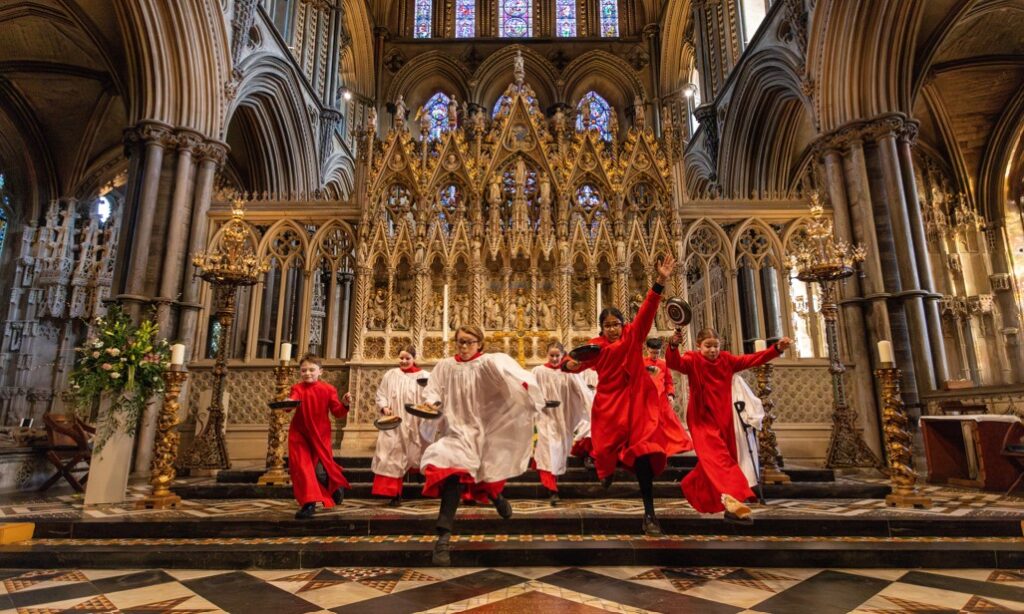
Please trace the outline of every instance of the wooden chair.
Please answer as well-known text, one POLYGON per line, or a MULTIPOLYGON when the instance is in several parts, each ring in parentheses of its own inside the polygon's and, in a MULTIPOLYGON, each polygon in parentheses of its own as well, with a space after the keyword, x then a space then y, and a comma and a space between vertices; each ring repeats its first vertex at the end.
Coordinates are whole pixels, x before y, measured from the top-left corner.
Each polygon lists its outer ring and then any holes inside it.
POLYGON ((1018 470, 1018 476, 1007 492, 1007 496, 1014 491, 1024 480, 1024 424, 1019 422, 1012 424, 1007 431, 1002 444, 1001 453, 1011 465, 1013 465, 1018 470))
POLYGON ((48 437, 48 446, 46 450, 46 457, 55 468, 55 473, 40 486, 39 490, 44 492, 63 477, 77 492, 83 492, 87 480, 92 453, 90 442, 91 435, 95 434, 95 429, 76 417, 46 413, 43 417, 48 437), (75 478, 74 472, 84 472, 81 479, 75 478), (80 466, 83 462, 85 467, 80 466))

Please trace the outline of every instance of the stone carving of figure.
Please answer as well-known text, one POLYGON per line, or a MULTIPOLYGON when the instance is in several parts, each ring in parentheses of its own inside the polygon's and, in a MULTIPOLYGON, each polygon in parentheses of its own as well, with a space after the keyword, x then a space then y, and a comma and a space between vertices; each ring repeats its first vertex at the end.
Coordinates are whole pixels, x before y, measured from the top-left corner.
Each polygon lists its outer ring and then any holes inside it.
POLYGON ((517 50, 514 60, 514 77, 516 85, 522 85, 525 78, 525 74, 524 61, 520 51, 517 50))
POLYGON ((645 116, 644 103, 641 97, 638 94, 634 99, 634 115, 636 128, 643 131, 645 125, 645 116))
POLYGON ((483 109, 478 109, 473 115, 473 125, 475 130, 477 134, 482 134, 485 128, 485 117, 483 109))
POLYGON ((453 130, 458 126, 458 104, 454 95, 449 99, 448 108, 448 119, 449 125, 453 130))
POLYGON ((515 173, 515 181, 517 188, 525 189, 526 181, 526 174, 527 172, 525 163, 521 157, 517 159, 515 173))
POLYGON ((383 287, 378 287, 375 293, 372 307, 371 308, 371 317, 370 319, 372 328, 379 330, 384 330, 387 318, 386 303, 386 291, 383 287))
POLYGON ((566 119, 565 114, 561 106, 556 109, 553 120, 554 126, 556 132, 564 132, 566 125, 566 119))
POLYGON ((443 314, 443 305, 441 301, 437 301, 434 306, 431 323, 431 328, 434 330, 442 330, 443 314))
POLYGON ((501 195, 501 187, 496 176, 491 183, 490 188, 489 201, 493 203, 498 203, 500 199, 501 195))
POLYGON ((538 301, 538 326, 543 330, 552 330, 555 328, 554 315, 550 305, 546 300, 542 299, 538 301))
POLYGON ((403 130, 405 127, 405 119, 407 112, 407 108, 402 95, 399 95, 395 103, 395 107, 396 109, 394 119, 394 128, 397 130, 403 130))
POLYGON ((425 136, 431 131, 432 123, 430 115, 425 108, 421 108, 416 115, 419 122, 421 134, 425 136))
POLYGON ((540 200, 543 202, 550 202, 550 180, 546 174, 542 174, 540 178, 539 186, 539 190, 540 200))
POLYGON ((366 128, 367 132, 372 134, 376 132, 377 126, 377 112, 376 107, 371 106, 368 111, 367 118, 367 124, 366 128))
POLYGON ((580 305, 575 305, 573 308, 573 327, 577 329, 587 329, 590 325, 586 316, 584 306, 580 305))
POLYGON ((614 140, 618 137, 619 127, 618 121, 617 114, 613 108, 610 113, 609 120, 609 124, 608 128, 611 135, 614 140))

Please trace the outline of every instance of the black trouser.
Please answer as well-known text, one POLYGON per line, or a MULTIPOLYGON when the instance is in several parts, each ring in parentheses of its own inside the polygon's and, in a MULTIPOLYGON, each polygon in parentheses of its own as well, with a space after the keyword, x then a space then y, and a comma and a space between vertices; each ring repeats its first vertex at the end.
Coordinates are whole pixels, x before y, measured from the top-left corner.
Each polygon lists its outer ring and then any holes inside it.
POLYGON ((655 512, 653 498, 653 472, 649 455, 645 455, 637 458, 634 465, 634 469, 640 489, 643 502, 645 515, 653 516, 655 512))
POLYGON ((462 488, 460 482, 460 476, 456 475, 452 475, 445 479, 441 487, 441 501, 439 513, 436 525, 436 531, 440 535, 452 532, 455 518, 462 494, 462 488))

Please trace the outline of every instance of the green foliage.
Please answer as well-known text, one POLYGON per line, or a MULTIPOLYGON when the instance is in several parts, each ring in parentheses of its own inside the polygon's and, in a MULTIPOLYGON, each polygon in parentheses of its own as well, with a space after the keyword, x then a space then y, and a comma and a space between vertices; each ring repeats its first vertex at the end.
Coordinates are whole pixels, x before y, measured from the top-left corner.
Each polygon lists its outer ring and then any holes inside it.
POLYGON ((169 364, 170 350, 167 340, 157 338, 158 328, 154 321, 147 319, 136 326, 131 319, 120 307, 115 305, 110 308, 106 317, 97 318, 93 326, 94 336, 90 336, 81 347, 76 348, 76 361, 69 382, 76 409, 80 415, 87 416, 102 395, 107 394, 113 401, 109 411, 101 412, 97 426, 97 437, 93 447, 98 453, 109 435, 117 431, 134 434, 146 402, 155 394, 163 390, 164 384, 162 374, 169 364))

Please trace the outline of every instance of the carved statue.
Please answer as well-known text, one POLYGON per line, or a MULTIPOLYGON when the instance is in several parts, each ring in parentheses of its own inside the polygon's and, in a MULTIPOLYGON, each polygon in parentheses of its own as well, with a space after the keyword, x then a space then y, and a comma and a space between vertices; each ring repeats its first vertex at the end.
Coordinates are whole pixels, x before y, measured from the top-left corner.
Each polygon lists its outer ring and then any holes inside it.
POLYGON ((421 134, 425 136, 429 133, 432 127, 432 120, 430 114, 426 109, 421 107, 417 114, 416 120, 418 120, 421 134))
POLYGON ((501 196, 501 187, 497 177, 495 177, 490 184, 489 193, 489 201, 493 204, 499 203, 501 196))
POLYGON ((589 98, 584 98, 580 107, 579 113, 581 118, 581 122, 584 130, 589 130, 592 124, 592 115, 591 104, 589 98))
POLYGON ((386 290, 382 287, 378 287, 375 292, 372 304, 370 308, 370 328, 377 330, 384 330, 387 320, 387 308, 386 310, 387 299, 386 290))
POLYGON ((543 330, 553 330, 556 328, 555 323, 555 317, 549 301, 542 298, 538 302, 538 319, 537 326, 543 330))
POLYGON ((562 107, 560 105, 556 110, 553 119, 554 128, 557 133, 561 133, 565 131, 566 127, 566 117, 562 107))
POLYGON ((638 130, 643 130, 645 127, 645 113, 643 100, 638 94, 634 99, 634 117, 635 125, 638 130))
POLYGON ((525 189, 527 172, 526 165, 521 156, 516 161, 515 176, 515 182, 518 189, 525 189))
POLYGON ((541 202, 547 203, 550 202, 550 181, 547 174, 541 174, 539 182, 539 194, 541 202))
POLYGON ((578 304, 573 306, 573 327, 579 329, 587 329, 591 324, 587 319, 585 305, 578 304))
POLYGON ((395 103, 395 107, 396 109, 394 119, 394 128, 399 131, 404 131, 405 127, 405 120, 407 112, 407 108, 402 95, 399 95, 395 103))
POLYGON ((514 68, 513 73, 516 86, 522 86, 525 78, 525 74, 524 61, 522 57, 521 52, 517 50, 514 60, 514 68))
POLYGON ((453 130, 458 126, 458 104, 454 95, 449 99, 448 108, 448 121, 449 125, 453 130))
POLYGON ((473 121, 473 125, 474 129, 478 135, 483 133, 485 129, 485 115, 483 109, 478 108, 472 117, 473 121))
POLYGON ((368 133, 372 134, 376 132, 377 126, 377 112, 376 107, 371 106, 368 111, 367 118, 367 122, 366 129, 368 133))

